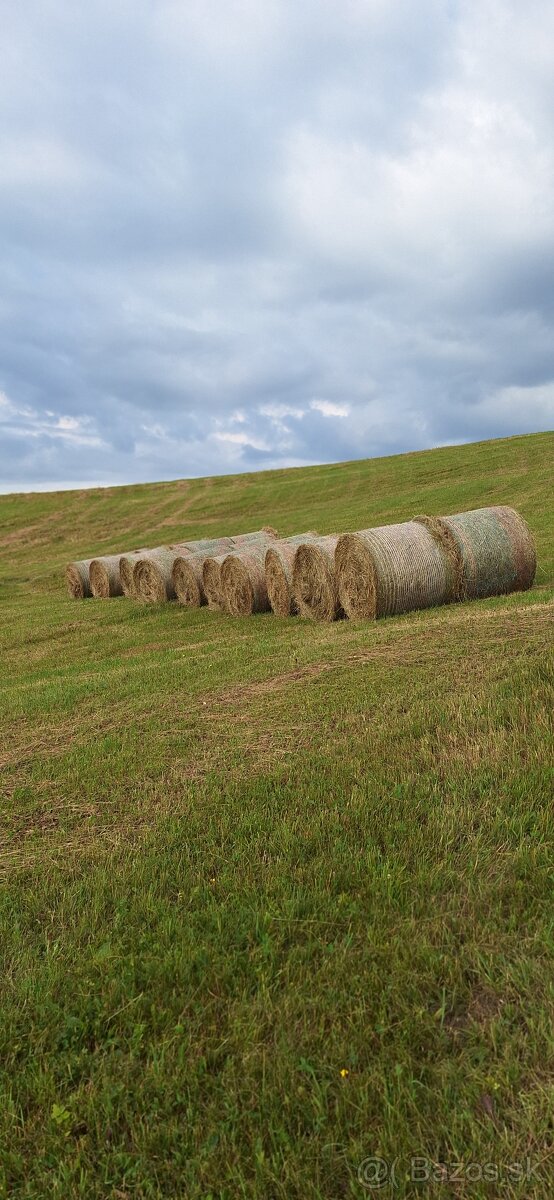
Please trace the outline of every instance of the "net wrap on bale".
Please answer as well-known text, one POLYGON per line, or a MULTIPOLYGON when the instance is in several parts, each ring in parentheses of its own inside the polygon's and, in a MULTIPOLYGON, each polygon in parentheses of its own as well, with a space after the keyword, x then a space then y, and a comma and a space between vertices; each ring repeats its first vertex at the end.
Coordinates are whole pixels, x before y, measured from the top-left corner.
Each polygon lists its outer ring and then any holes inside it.
POLYGON ((68 564, 65 569, 65 576, 67 591, 71 598, 76 599, 83 599, 92 595, 89 573, 90 565, 91 560, 79 560, 68 564))
POLYGON ((294 559, 298 546, 318 538, 318 532, 310 531, 306 533, 291 536, 266 550, 264 564, 267 593, 271 608, 276 615, 281 616, 295 615, 298 611, 298 606, 293 594, 292 578, 294 559))
POLYGON ((316 537, 312 541, 300 544, 295 551, 292 574, 293 596, 298 608, 300 615, 322 621, 332 621, 343 615, 339 597, 334 559, 334 554, 338 539, 336 535, 316 537))
POLYGON ((459 600, 483 598, 528 589, 532 586, 536 569, 536 553, 534 541, 526 522, 515 509, 505 506, 492 506, 441 517, 420 516, 414 519, 428 530, 451 564, 455 579, 455 598, 459 600))
POLYGON ((454 599, 454 575, 451 563, 431 534, 422 524, 412 521, 342 535, 338 540, 335 555, 340 603, 350 618, 373 618, 395 615, 412 610, 444 604, 454 599))

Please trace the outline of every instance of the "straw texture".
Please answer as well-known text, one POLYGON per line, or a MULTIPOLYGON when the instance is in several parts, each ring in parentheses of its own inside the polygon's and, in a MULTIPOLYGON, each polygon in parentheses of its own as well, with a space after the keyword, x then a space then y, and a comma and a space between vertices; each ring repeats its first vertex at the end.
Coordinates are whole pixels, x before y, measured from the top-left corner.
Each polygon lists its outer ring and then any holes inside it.
MULTIPOLYGON (((209 609, 217 611, 228 611, 227 598, 223 589, 222 570, 223 563, 228 554, 222 554, 204 559, 202 570, 203 589, 209 609)), ((265 549, 267 545, 278 539, 278 533, 271 527, 267 526, 260 530, 246 534, 232 535, 233 551, 248 553, 252 550, 261 546, 265 549)))
POLYGON ((338 539, 334 534, 317 538, 311 542, 300 544, 295 552, 292 575, 293 593, 300 615, 322 621, 332 621, 343 615, 338 592, 334 560, 334 554, 338 539))
POLYGON ((65 571, 65 577, 68 594, 74 599, 81 599, 92 596, 89 576, 90 560, 80 560, 67 564, 65 571))
POLYGON ((146 603, 160 603, 175 599, 175 593, 171 573, 177 555, 188 554, 188 547, 184 542, 176 545, 157 547, 149 550, 135 562, 133 573, 133 583, 137 598, 146 603))
POLYGON ((310 531, 280 541, 277 545, 271 547, 266 551, 264 563, 267 593, 271 608, 276 615, 281 616, 295 615, 298 611, 298 606, 294 598, 292 586, 292 576, 294 559, 298 546, 318 538, 317 532, 310 531))
POLYGON ((347 615, 353 618, 363 617, 373 619, 446 603, 454 598, 454 577, 451 563, 426 527, 418 522, 412 521, 343 535, 338 539, 335 556, 340 601, 347 615))
POLYGON ((221 567, 221 589, 225 610, 236 616, 246 616, 258 612, 269 611, 270 607, 266 583, 265 568, 265 556, 269 539, 266 537, 255 544, 249 545, 247 549, 227 555, 221 567))
MULTIPOLYGON (((229 538, 223 539, 205 539, 157 547, 146 552, 135 564, 133 572, 133 584, 138 598, 147 603, 156 603, 177 599, 174 569, 178 559, 188 559, 191 554, 204 554, 207 558, 216 555, 219 548, 218 543, 222 540, 226 549, 229 538)), ((231 539, 234 545, 235 540, 247 543, 259 539, 260 533, 238 535, 237 539, 231 539)))
POLYGON ((91 560, 89 570, 90 585, 93 596, 97 598, 110 598, 123 594, 119 569, 120 554, 104 556, 91 560))
POLYGON ((136 593, 134 583, 134 566, 139 559, 149 552, 146 548, 141 548, 140 550, 134 551, 120 557, 119 564, 120 580, 123 594, 128 597, 135 597, 136 593))
POLYGON ((158 603, 176 599, 173 571, 177 559, 201 552, 210 553, 216 543, 213 538, 194 541, 177 543, 148 550, 136 561, 133 571, 133 584, 137 598, 147 603, 158 603))
POLYGON ((426 527, 451 563, 455 574, 455 598, 460 600, 481 598, 529 589, 532 585, 536 569, 536 552, 533 538, 525 521, 514 509, 506 506, 494 506, 441 517, 418 517, 417 521, 426 527))
POLYGON ((199 607, 207 603, 203 580, 203 566, 207 559, 224 553, 232 549, 234 540, 230 537, 221 537, 208 542, 204 549, 176 557, 172 569, 172 581, 177 600, 181 604, 188 607, 199 607))
POLYGON ((202 572, 203 574, 203 587, 209 609, 213 611, 221 611, 225 609, 224 600, 221 588, 221 567, 227 555, 224 553, 220 555, 209 557, 204 560, 202 572))

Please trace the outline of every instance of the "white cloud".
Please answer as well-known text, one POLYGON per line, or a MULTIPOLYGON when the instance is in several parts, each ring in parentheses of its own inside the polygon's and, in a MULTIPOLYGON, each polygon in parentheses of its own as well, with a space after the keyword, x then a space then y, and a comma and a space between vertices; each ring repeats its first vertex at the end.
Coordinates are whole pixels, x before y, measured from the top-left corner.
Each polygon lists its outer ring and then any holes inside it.
POLYGON ((302 420, 306 414, 307 410, 301 407, 289 405, 282 403, 271 403, 261 405, 258 410, 259 414, 267 417, 272 421, 276 423, 281 423, 285 418, 290 417, 298 420, 302 420))
POLYGON ((37 410, 27 407, 20 407, 11 402, 4 393, 0 393, 0 416, 5 432, 22 439, 46 439, 59 440, 70 445, 99 448, 105 445, 94 429, 94 422, 92 418, 84 415, 78 418, 61 415, 46 411, 42 414, 37 410))
POLYGON ((261 439, 252 434, 226 431, 228 432, 214 432, 211 436, 216 440, 238 446, 249 447, 261 451, 269 451, 268 445, 261 439))
POLYGON ((350 412, 349 406, 345 404, 338 404, 323 400, 313 400, 309 403, 311 409, 320 413, 324 416, 329 418, 333 417, 342 418, 346 418, 350 412))

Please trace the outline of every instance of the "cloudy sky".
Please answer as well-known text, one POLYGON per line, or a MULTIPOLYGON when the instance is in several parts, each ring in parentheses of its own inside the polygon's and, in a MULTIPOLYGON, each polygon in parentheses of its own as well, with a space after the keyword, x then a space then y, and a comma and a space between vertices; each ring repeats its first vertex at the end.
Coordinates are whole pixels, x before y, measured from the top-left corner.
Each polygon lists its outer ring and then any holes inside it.
POLYGON ((0 0, 0 491, 161 479, 370 456, 554 427, 554 5, 546 0, 294 0, 96 0, 89 6, 66 0, 0 0))

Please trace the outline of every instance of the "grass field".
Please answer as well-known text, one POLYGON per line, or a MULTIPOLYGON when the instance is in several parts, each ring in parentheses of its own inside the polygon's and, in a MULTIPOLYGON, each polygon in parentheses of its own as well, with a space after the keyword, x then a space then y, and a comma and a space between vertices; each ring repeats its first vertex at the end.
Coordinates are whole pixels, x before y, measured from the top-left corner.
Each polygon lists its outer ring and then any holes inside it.
POLYGON ((554 433, 341 465, 96 491, 0 497, 1 602, 0 1197, 105 1200, 211 1200, 363 1197, 373 1193, 371 1156, 396 1164, 380 1195, 548 1197, 554 1188, 553 727, 554 697, 554 433), (146 609, 126 600, 72 602, 63 592, 62 569, 68 558, 273 524, 285 535, 304 529, 339 531, 492 503, 514 504, 536 535, 539 568, 532 592, 382 621, 321 626, 265 615, 242 620, 168 605, 146 609), (442 1182, 410 1182, 412 1156, 448 1165, 442 1182))

